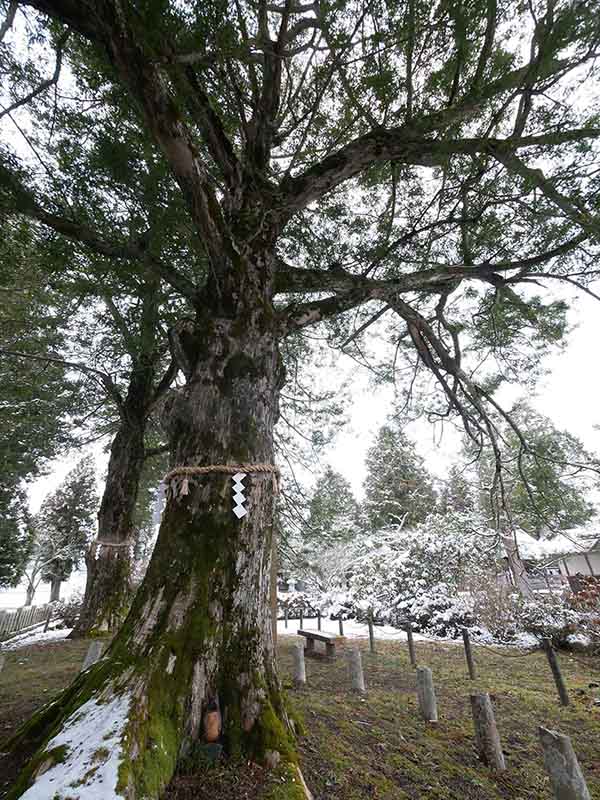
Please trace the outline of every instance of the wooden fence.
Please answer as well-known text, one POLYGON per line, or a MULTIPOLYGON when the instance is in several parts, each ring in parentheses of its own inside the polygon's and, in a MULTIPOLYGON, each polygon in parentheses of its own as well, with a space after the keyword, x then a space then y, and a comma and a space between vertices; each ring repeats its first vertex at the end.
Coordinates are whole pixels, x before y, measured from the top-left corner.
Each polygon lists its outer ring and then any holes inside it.
POLYGON ((54 607, 51 603, 40 606, 25 606, 13 611, 8 611, 0 610, 0 640, 8 639, 17 634, 39 625, 45 622, 47 626, 51 622, 54 607))

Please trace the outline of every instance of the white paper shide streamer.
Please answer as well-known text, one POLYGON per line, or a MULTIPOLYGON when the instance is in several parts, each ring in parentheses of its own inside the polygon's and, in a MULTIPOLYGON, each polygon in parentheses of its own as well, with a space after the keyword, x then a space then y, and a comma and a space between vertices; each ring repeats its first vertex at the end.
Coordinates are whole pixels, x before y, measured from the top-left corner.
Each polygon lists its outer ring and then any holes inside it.
POLYGON ((247 499, 244 493, 245 489, 243 482, 243 479, 247 477, 247 473, 239 472, 232 476, 233 486, 233 502, 234 500, 233 512, 239 520, 248 513, 248 510, 243 506, 247 499))

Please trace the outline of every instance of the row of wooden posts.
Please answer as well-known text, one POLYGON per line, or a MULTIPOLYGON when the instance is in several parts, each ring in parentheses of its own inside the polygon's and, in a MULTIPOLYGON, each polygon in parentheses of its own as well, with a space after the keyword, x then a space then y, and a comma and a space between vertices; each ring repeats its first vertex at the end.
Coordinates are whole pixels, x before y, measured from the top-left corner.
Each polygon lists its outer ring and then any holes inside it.
POLYGON ((14 611, 10 611, 0 610, 0 639, 8 637, 33 626, 46 622, 45 630, 47 630, 51 620, 53 612, 53 608, 52 604, 46 604, 42 606, 25 606, 14 611))
MULTIPOLYGON (((543 638, 542 643, 554 680, 561 705, 568 706, 570 701, 566 685, 550 638, 543 638)), ((476 680, 476 668, 468 628, 462 628, 462 635, 469 676, 471 680, 476 680)), ((412 628, 410 624, 406 624, 404 630, 407 636, 407 642, 410 660, 413 667, 417 667, 417 657, 412 628)), ((368 614, 367 621, 370 649, 371 653, 375 653, 375 641, 373 616, 368 614)), ((317 612, 317 628, 320 632, 322 628, 322 618, 321 613, 317 612)), ((340 636, 344 636, 343 621, 340 615, 338 622, 340 636)), ((298 618, 301 630, 304 626, 304 617, 301 611, 298 618)), ((287 629, 289 618, 286 610, 284 617, 285 625, 287 629)))
MULTIPOLYGON (((543 750, 545 767, 549 777, 555 800, 592 800, 569 736, 538 726, 538 733, 543 750)), ((507 770, 489 693, 472 693, 470 697, 476 747, 480 760, 492 770, 499 773, 507 770)), ((430 723, 438 723, 437 702, 431 668, 417 665, 415 645, 411 627, 407 624, 406 629, 410 663, 416 670, 417 699, 421 716, 430 723)), ((569 706, 569 696, 551 640, 544 638, 543 644, 556 686, 561 705, 569 706)), ((365 693, 365 683, 360 650, 355 648, 348 651, 347 658, 351 689, 359 693, 365 693)), ((306 684, 306 672, 303 643, 298 643, 294 649, 294 683, 298 688, 306 684)), ((476 680, 476 667, 468 630, 464 628, 462 634, 470 680, 476 680)), ((367 619, 370 653, 375 653, 374 621, 371 616, 367 619)), ((343 622, 339 619, 340 633, 343 636, 343 622)), ((301 626, 304 619, 300 616, 301 626)))

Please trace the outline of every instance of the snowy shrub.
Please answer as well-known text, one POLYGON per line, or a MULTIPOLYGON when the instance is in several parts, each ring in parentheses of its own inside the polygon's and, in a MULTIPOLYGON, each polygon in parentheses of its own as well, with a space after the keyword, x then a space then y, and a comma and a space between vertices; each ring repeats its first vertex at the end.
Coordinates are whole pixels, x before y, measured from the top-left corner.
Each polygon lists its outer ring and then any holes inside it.
POLYGON ((516 611, 516 619, 520 629, 532 634, 540 639, 546 637, 550 638, 554 646, 558 648, 568 646, 568 638, 579 631, 585 616, 566 605, 560 598, 552 598, 544 597, 529 601, 521 601, 518 605, 516 611))
POLYGON ((318 604, 314 597, 304 592, 294 592, 278 595, 278 616, 282 618, 287 610, 288 618, 299 618, 301 612, 305 616, 317 616, 318 604))
POLYGON ((475 624, 472 608, 472 602, 470 598, 459 595, 450 587, 446 584, 441 583, 429 588, 418 587, 411 597, 403 597, 395 602, 389 616, 391 623, 400 628, 406 620, 411 623, 413 630, 433 636, 449 638, 457 638, 460 634, 463 627, 473 628, 475 624))
POLYGON ((78 619, 81 612, 83 601, 83 597, 81 593, 76 591, 71 594, 68 598, 55 604, 55 609, 54 614, 63 620, 60 627, 73 628, 78 619))
POLYGON ((581 632, 570 638, 569 643, 577 649, 582 649, 582 640, 586 641, 586 649, 600 656, 600 577, 582 576, 579 581, 580 589, 570 596, 568 603, 571 608, 582 613, 581 632))
POLYGON ((581 576, 579 579, 579 589, 572 594, 568 600, 569 606, 577 610, 600 614, 600 578, 588 576, 581 576))
POLYGON ((473 604, 473 614, 478 624, 486 630, 494 640, 502 642, 512 642, 519 634, 518 610, 520 605, 520 596, 513 586, 504 581, 498 580, 498 576, 490 573, 470 582, 469 589, 473 604))

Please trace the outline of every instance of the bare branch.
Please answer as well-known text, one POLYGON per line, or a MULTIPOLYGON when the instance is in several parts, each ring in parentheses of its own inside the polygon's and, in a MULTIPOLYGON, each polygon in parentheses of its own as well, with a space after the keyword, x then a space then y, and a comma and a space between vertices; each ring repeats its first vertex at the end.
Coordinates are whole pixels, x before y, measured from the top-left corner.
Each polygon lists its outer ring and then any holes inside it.
POLYGON ((63 48, 68 38, 69 34, 68 32, 60 38, 57 44, 56 55, 55 68, 52 76, 44 81, 37 87, 22 98, 14 102, 6 108, 0 109, 0 119, 9 114, 18 108, 28 103, 33 99, 38 96, 57 83, 59 79, 62 64, 63 48))

